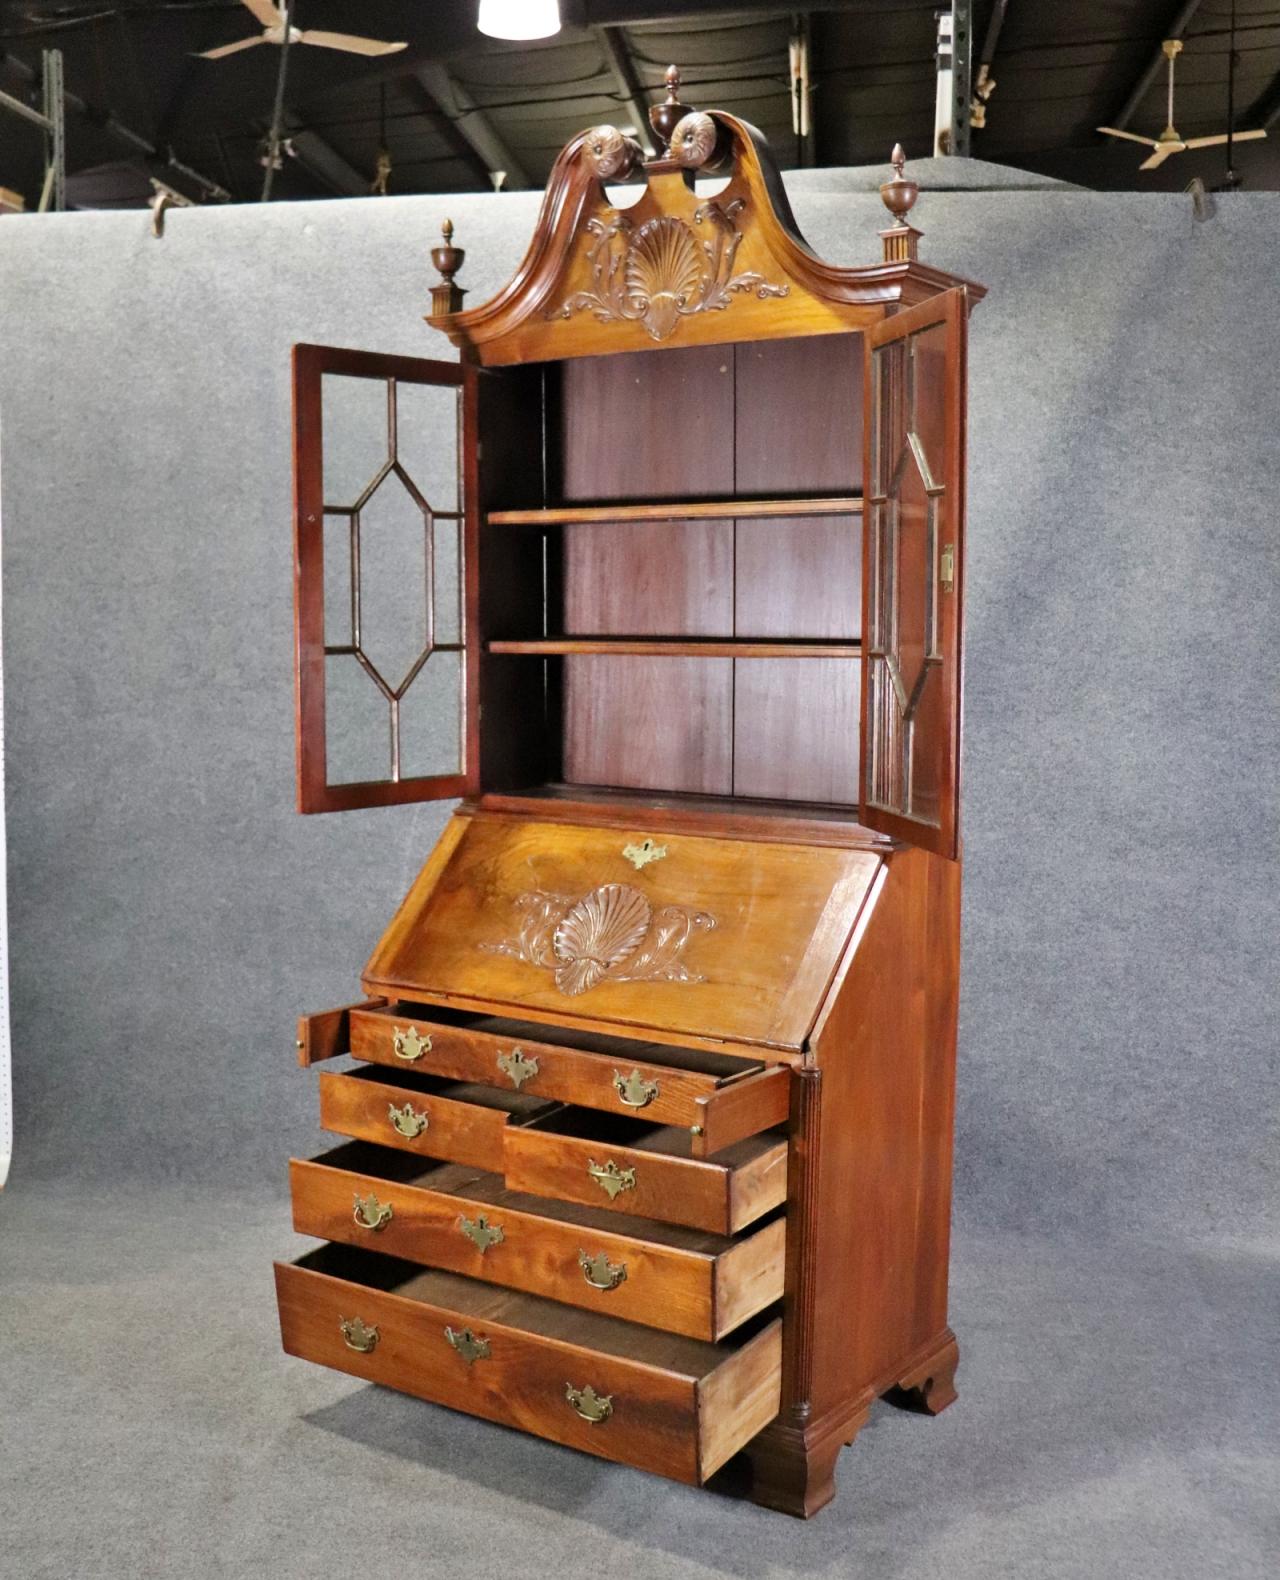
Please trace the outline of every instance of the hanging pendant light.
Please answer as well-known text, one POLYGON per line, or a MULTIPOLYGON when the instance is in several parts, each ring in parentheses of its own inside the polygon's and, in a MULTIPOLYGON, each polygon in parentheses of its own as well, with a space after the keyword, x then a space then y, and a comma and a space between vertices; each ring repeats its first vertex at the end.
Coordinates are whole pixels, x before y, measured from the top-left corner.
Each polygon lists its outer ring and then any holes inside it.
POLYGON ((495 38, 511 40, 526 40, 550 37, 559 31, 561 25, 558 0, 480 0, 477 26, 480 32, 495 38))

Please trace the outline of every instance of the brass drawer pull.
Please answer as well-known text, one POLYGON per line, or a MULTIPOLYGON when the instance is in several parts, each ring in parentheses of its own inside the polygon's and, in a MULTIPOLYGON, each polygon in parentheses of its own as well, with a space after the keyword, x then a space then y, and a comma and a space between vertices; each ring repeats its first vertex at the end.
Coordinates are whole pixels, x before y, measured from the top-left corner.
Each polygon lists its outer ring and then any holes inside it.
POLYGON ((612 1396, 599 1396, 590 1385, 580 1390, 571 1385, 566 1385, 566 1399, 575 1411, 589 1423, 598 1424, 608 1419, 613 1410, 612 1396))
POLYGON ((516 1046, 507 1054, 499 1054, 497 1058, 497 1066, 511 1081, 513 1085, 518 1091, 525 1081, 536 1077, 539 1072, 539 1062, 537 1057, 526 1058, 521 1048, 516 1046))
POLYGON ((389 1203, 380 1203, 374 1193, 363 1199, 357 1192, 354 1197, 354 1221, 359 1226, 375 1232, 382 1230, 393 1218, 393 1206, 389 1203))
POLYGON ((429 1126, 429 1114, 425 1111, 418 1111, 413 1108, 410 1102, 406 1101, 403 1108, 398 1109, 394 1103, 389 1104, 388 1118, 391 1124, 399 1135, 408 1139, 414 1139, 421 1135, 429 1126))
POLYGON ((588 1174, 613 1201, 621 1191, 634 1189, 636 1184, 636 1172, 634 1166, 620 1170, 614 1160, 609 1160, 603 1167, 590 1160, 587 1166, 588 1174))
POLYGON ((396 1057, 406 1062, 415 1062, 432 1049, 432 1038, 429 1034, 424 1040, 414 1025, 409 1025, 404 1031, 396 1028, 393 1040, 393 1051, 396 1057))
POLYGON ((629 1076, 624 1077, 616 1068, 613 1073, 613 1084, 622 1103, 630 1108, 643 1109, 659 1095, 659 1083, 655 1081, 645 1080, 637 1069, 633 1069, 629 1076))
POLYGON ((368 1325, 359 1317, 348 1319, 340 1317, 339 1324, 345 1344, 352 1350, 362 1353, 371 1353, 378 1345, 380 1334, 376 1324, 368 1325))
POLYGON ((592 1257, 583 1249, 579 1249, 578 1260, 584 1274, 585 1281, 594 1288, 604 1291, 611 1291, 626 1279, 627 1271, 625 1263, 614 1264, 608 1261, 606 1253, 602 1251, 592 1257))
POLYGON ((459 1227, 463 1235, 474 1243, 482 1254, 486 1252, 490 1246, 502 1243, 505 1237, 503 1227, 499 1224, 489 1224, 486 1215, 482 1213, 474 1220, 460 1214, 459 1227))
POLYGON ((486 1358, 490 1355, 490 1343, 482 1338, 477 1338, 469 1327, 458 1331, 447 1325, 443 1331, 447 1341, 462 1357, 468 1366, 472 1366, 477 1359, 486 1358))

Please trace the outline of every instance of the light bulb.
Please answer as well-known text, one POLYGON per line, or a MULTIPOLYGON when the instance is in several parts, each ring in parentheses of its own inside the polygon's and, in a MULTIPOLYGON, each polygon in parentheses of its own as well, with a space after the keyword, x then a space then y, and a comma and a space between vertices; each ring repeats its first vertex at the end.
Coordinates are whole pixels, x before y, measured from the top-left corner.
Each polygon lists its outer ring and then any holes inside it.
POLYGON ((511 40, 525 40, 549 37, 557 33, 561 25, 558 0, 480 0, 477 26, 480 32, 495 38, 511 40))

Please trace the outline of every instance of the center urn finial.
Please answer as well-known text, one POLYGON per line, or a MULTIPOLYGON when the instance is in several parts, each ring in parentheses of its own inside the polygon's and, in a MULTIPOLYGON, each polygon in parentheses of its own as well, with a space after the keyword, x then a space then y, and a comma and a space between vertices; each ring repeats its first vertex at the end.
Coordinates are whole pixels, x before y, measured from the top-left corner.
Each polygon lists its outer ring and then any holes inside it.
POLYGON ((670 145, 672 134, 677 125, 689 112, 689 107, 682 104, 678 96, 680 81, 680 70, 673 64, 666 69, 665 78, 668 92, 666 100, 649 108, 649 121, 661 153, 670 145))

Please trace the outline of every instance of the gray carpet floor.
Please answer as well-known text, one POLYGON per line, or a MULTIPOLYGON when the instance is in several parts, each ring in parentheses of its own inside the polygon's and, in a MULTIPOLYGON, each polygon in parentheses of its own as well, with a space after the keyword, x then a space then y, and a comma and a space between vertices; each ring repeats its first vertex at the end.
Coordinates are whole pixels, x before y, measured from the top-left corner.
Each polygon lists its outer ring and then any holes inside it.
POLYGON ((881 1406, 839 1465, 837 1501, 807 1525, 761 1511, 728 1491, 699 1493, 332 1374, 281 1354, 275 1325, 270 1260, 306 1248, 289 1233, 286 1199, 193 1196, 176 1187, 105 1196, 24 1186, 19 1178, 0 1198, 0 1574, 7 1580, 328 1580, 404 1580, 408 1576, 545 1576, 618 1580, 815 1576, 972 1580, 1195 1580, 1276 1576, 1280 1533, 1280 1407, 1276 1344, 1280 1313, 1275 1264, 1245 1246, 1231 1253, 1144 1244, 1066 1245, 971 1231, 956 1236, 953 1317, 963 1348, 959 1402, 936 1422, 881 1406))

